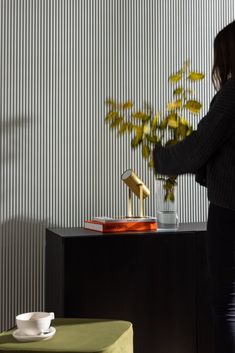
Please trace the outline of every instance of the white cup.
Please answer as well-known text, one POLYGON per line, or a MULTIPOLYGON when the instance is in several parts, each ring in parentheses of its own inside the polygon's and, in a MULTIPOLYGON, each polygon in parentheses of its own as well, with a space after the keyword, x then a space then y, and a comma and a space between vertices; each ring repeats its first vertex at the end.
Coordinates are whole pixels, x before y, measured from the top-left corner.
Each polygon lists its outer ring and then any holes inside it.
POLYGON ((23 334, 28 335, 37 335, 42 334, 50 328, 51 320, 55 319, 54 313, 42 312, 31 312, 27 313, 24 313, 16 316, 16 324, 18 328, 23 334))

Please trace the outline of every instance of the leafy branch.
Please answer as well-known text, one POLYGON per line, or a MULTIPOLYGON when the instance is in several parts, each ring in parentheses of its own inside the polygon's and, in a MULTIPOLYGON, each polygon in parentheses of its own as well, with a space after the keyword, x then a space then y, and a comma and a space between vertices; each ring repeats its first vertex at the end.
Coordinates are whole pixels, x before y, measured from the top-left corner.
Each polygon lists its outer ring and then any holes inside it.
MULTIPOLYGON (((173 100, 167 103, 165 113, 156 112, 148 102, 144 102, 143 110, 135 110, 134 102, 130 100, 123 102, 118 102, 113 99, 107 99, 105 103, 108 109, 105 120, 109 125, 110 129, 115 129, 119 135, 129 134, 131 141, 131 147, 134 149, 141 148, 142 156, 148 164, 148 168, 153 168, 152 152, 156 145, 166 146, 173 145, 182 140, 193 131, 192 127, 183 115, 184 111, 194 115, 198 115, 202 107, 201 103, 197 99, 193 99, 194 91, 186 85, 190 83, 204 79, 204 74, 194 71, 189 71, 189 61, 185 61, 182 68, 169 76, 168 80, 173 89, 173 100), (181 83, 184 79, 184 85, 181 83)), ((174 201, 174 186, 177 185, 177 176, 164 177, 155 173, 155 177, 159 180, 163 180, 163 187, 165 190, 165 201, 174 201)))

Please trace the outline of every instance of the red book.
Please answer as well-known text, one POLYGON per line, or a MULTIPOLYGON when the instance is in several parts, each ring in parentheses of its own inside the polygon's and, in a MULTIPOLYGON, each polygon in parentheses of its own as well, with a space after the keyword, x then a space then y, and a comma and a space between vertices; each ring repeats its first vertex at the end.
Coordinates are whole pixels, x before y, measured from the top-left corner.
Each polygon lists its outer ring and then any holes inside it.
POLYGON ((138 231, 149 231, 156 230, 157 228, 157 223, 156 221, 150 222, 139 222, 141 221, 135 222, 129 222, 131 221, 123 222, 105 222, 105 223, 92 220, 88 221, 85 221, 85 223, 84 228, 96 231, 105 233, 114 232, 138 231))

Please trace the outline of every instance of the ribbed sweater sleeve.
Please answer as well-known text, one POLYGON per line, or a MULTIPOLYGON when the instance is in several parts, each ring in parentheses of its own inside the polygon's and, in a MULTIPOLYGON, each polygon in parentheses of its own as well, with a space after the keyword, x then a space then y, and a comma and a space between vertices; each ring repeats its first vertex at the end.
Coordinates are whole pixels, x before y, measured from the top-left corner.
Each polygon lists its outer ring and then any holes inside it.
POLYGON ((205 164, 214 153, 223 146, 223 144, 235 134, 235 79, 229 79, 224 85, 216 96, 216 97, 211 108, 205 117, 201 119, 196 130, 183 140, 175 145, 166 147, 158 146, 153 151, 154 168, 157 173, 169 175, 177 175, 185 173, 194 173, 205 164))

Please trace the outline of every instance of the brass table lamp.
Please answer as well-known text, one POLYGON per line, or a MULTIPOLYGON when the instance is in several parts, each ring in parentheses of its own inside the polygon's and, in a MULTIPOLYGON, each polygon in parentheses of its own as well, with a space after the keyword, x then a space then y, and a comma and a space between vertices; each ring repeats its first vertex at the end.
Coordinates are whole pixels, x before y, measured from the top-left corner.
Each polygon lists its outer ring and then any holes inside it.
POLYGON ((128 197, 128 217, 132 217, 132 191, 139 199, 139 208, 140 216, 138 217, 144 217, 143 214, 143 200, 150 195, 150 191, 140 178, 136 175, 134 171, 130 169, 127 169, 121 176, 121 178, 125 184, 127 184, 129 190, 128 197))

